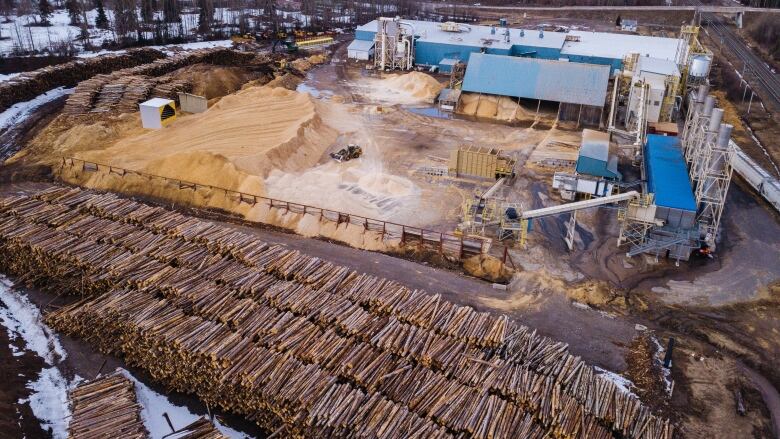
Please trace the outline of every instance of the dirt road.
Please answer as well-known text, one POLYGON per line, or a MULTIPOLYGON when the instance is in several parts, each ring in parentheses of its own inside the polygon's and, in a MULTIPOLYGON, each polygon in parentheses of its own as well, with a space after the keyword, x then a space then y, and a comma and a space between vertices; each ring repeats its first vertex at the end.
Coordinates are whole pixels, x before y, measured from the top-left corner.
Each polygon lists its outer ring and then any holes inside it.
POLYGON ((740 361, 737 361, 741 371, 748 377, 759 390, 768 409, 771 415, 772 419, 775 438, 780 439, 780 394, 776 388, 763 376, 740 361))

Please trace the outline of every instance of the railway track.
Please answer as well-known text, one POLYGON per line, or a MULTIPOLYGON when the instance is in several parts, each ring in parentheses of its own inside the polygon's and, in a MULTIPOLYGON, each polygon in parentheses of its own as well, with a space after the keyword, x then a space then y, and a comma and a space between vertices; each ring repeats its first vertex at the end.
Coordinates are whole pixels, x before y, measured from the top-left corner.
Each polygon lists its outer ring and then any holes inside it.
MULTIPOLYGON (((722 19, 710 13, 704 13, 701 20, 707 23, 707 28, 713 32, 713 36, 719 38, 722 43, 743 65, 747 67, 747 71, 751 72, 759 95, 766 104, 770 104, 775 109, 780 109, 780 75, 773 73, 771 68, 758 56, 728 27, 722 21, 722 19)), ((745 80, 749 78, 745 73, 745 80)))

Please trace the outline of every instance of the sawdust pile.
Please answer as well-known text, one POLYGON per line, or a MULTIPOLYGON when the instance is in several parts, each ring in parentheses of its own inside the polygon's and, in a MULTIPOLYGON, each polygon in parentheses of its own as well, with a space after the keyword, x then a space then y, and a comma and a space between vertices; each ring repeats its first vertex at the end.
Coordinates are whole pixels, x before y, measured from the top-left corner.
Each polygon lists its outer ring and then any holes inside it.
POLYGON ((426 103, 433 103, 436 98, 444 87, 444 85, 431 76, 420 72, 412 72, 404 74, 395 74, 389 75, 380 80, 373 81, 367 95, 375 100, 401 104, 426 103))
POLYGON ((277 77, 266 84, 265 83, 266 87, 271 88, 277 87, 280 88, 284 88, 290 90, 295 90, 303 81, 302 77, 289 73, 285 73, 277 77))
POLYGON ((534 120, 535 116, 535 112, 530 112, 517 102, 517 100, 509 97, 485 95, 470 93, 462 93, 459 108, 459 113, 478 117, 495 119, 508 122, 517 121, 534 120))
POLYGON ((498 258, 485 254, 480 254, 464 260, 463 265, 464 270, 469 274, 476 277, 496 283, 508 283, 512 278, 514 271, 501 262, 498 258))
POLYGON ((260 73, 252 72, 242 67, 228 66, 219 66, 208 64, 196 64, 196 65, 185 67, 172 73, 171 76, 177 79, 187 79, 193 86, 192 93, 198 95, 206 97, 209 100, 227 95, 241 89, 242 85, 250 81, 262 84, 270 80, 260 73))
MULTIPOLYGON (((233 213, 249 221, 276 226, 287 229, 304 236, 314 237, 319 236, 344 243, 356 248, 380 251, 391 251, 401 246, 400 239, 390 239, 375 231, 366 231, 363 226, 345 222, 339 223, 321 218, 316 212, 305 214, 281 208, 270 208, 267 202, 250 203, 238 201, 236 196, 226 194, 221 190, 201 186, 194 190, 190 189, 182 190, 176 181, 156 179, 152 180, 136 174, 119 175, 104 168, 97 172, 84 172, 77 168, 66 168, 62 172, 61 177, 66 181, 101 190, 109 190, 137 196, 151 197, 173 203, 177 205, 181 204, 201 208, 211 208, 233 213)), ((221 172, 225 174, 225 179, 238 177, 242 182, 241 190, 252 193, 252 185, 260 186, 264 183, 256 176, 248 175, 226 163, 220 170, 211 162, 211 158, 204 155, 205 165, 211 172, 221 172)))
MULTIPOLYGON (((288 200, 311 205, 323 205, 323 196, 328 198, 327 206, 332 209, 373 218, 397 221, 408 223, 416 223, 419 218, 420 190, 411 180, 384 172, 380 163, 375 162, 371 157, 365 157, 346 163, 329 162, 297 173, 274 170, 265 181, 268 195, 273 198, 288 200)), ((311 235, 311 231, 301 231, 305 235, 311 235)))
POLYGON ((322 54, 317 54, 304 58, 298 58, 291 62, 292 67, 302 72, 304 72, 310 69, 314 66, 319 65, 325 63, 328 59, 326 55, 322 54))
MULTIPOLYGON (((224 97, 204 113, 182 117, 165 129, 145 132, 122 139, 109 148, 84 151, 78 154, 79 158, 203 184, 264 194, 262 180, 273 169, 299 171, 315 164, 336 137, 337 132, 323 123, 318 113, 318 105, 307 95, 280 88, 255 87, 224 97)), ((84 134, 75 129, 71 143, 76 143, 84 134)))

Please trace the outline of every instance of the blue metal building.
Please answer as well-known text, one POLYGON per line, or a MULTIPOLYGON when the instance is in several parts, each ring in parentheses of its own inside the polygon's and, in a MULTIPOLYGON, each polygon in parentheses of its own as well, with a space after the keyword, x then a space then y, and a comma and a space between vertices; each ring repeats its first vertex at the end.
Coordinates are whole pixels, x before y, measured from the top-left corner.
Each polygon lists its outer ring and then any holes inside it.
POLYGON ((697 207, 686 165, 680 146, 680 140, 675 136, 651 135, 647 136, 644 152, 644 159, 648 193, 654 194, 655 220, 664 222, 662 226, 651 229, 647 235, 648 251, 662 257, 667 253, 670 258, 678 260, 687 260, 693 250, 700 246, 700 235, 698 225, 696 221, 697 207))
MULTIPOLYGON (((678 43, 678 39, 598 32, 572 31, 566 33, 472 25, 457 25, 457 32, 447 28, 442 23, 410 20, 401 20, 414 28, 415 40, 415 65, 437 66, 445 59, 454 59, 467 62, 471 53, 477 53, 556 60, 560 59, 578 63, 608 65, 613 70, 622 68, 622 59, 631 52, 637 52, 643 57, 647 56, 661 59, 674 60, 678 43)), ((373 41, 379 24, 375 20, 356 28, 356 40, 373 41)))
POLYGON ((607 66, 566 62, 563 61, 472 53, 469 58, 462 91, 541 100, 600 107, 603 107, 606 97, 610 71, 607 66))
POLYGON ((648 191, 654 194, 655 203, 658 208, 656 218, 664 220, 677 226, 692 227, 697 208, 685 160, 682 154, 679 137, 650 134, 647 138, 645 149, 645 157, 648 191))
POLYGON ((618 158, 615 154, 610 154, 609 143, 609 136, 607 133, 585 129, 582 134, 582 140, 576 164, 576 170, 577 174, 589 176, 598 177, 609 180, 622 180, 622 175, 618 170, 618 158))

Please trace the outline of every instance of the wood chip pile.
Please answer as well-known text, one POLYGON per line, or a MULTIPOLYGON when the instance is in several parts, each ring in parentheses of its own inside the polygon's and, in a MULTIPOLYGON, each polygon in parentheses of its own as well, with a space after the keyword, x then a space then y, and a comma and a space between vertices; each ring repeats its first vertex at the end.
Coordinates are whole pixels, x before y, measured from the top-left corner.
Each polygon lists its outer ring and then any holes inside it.
POLYGON ((205 418, 198 418, 196 421, 172 434, 166 436, 166 439, 229 439, 217 430, 209 420, 205 418))
POLYGON ((25 72, 7 81, 0 83, 0 112, 17 103, 30 100, 41 94, 58 87, 69 87, 96 75, 108 73, 117 70, 150 63, 164 57, 163 53, 157 50, 146 48, 133 49, 121 54, 110 54, 92 58, 81 59, 54 66, 50 66, 29 72, 25 72))
POLYGON ((168 57, 155 60, 149 63, 115 71, 110 74, 97 76, 89 80, 79 83, 74 92, 68 99, 63 112, 69 115, 80 115, 90 113, 104 113, 114 111, 125 112, 138 110, 138 104, 152 97, 178 98, 178 91, 188 92, 192 90, 192 84, 186 80, 175 78, 167 74, 186 66, 202 63, 221 65, 244 65, 255 61, 256 55, 252 53, 241 52, 226 48, 219 47, 180 52, 168 57))
POLYGON ((672 438, 674 426, 653 414, 637 399, 569 353, 566 345, 538 335, 533 330, 505 318, 447 302, 441 296, 409 289, 393 281, 366 275, 315 257, 258 241, 255 237, 196 218, 108 194, 54 186, 34 195, 0 199, 0 269, 46 290, 85 296, 80 301, 49 314, 47 321, 58 330, 90 340, 103 350, 124 357, 128 363, 147 369, 154 378, 179 391, 196 393, 204 402, 243 414, 268 430, 290 436, 452 437, 672 438))
POLYGON ((74 439, 110 438, 143 439, 150 437, 140 417, 141 408, 137 401, 133 382, 118 371, 81 384, 71 391, 69 395, 72 415, 69 425, 69 438, 74 439))

